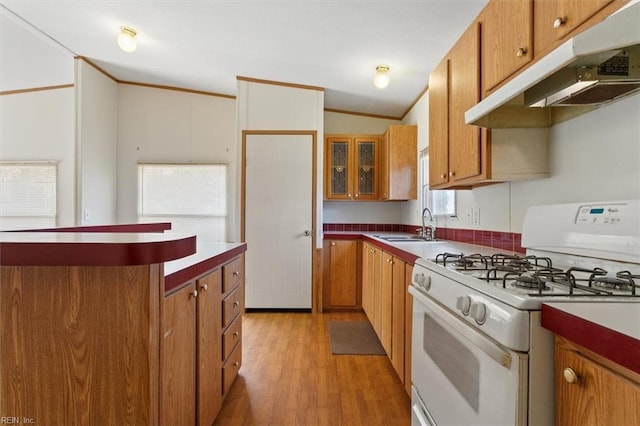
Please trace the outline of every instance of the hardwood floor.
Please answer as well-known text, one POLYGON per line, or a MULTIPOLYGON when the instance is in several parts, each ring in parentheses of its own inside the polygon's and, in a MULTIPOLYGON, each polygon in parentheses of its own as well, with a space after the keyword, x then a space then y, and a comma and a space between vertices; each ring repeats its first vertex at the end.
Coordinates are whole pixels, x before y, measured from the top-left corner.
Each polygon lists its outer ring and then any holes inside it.
POLYGON ((367 355, 331 355, 327 325, 328 320, 365 320, 364 314, 359 312, 333 312, 321 314, 299 313, 248 313, 243 316, 243 362, 240 373, 230 391, 214 424, 225 425, 410 425, 410 400, 388 357, 367 355))

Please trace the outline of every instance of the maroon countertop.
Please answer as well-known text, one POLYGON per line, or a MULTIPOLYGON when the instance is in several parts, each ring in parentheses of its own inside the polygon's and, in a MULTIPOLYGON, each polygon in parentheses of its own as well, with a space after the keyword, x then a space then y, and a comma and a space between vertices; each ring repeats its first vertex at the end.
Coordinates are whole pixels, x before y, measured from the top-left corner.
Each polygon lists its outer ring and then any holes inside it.
POLYGON ((640 302, 611 302, 605 303, 585 302, 543 303, 541 319, 544 328, 620 365, 628 369, 640 374, 640 302))
POLYGON ((161 263, 191 255, 196 252, 196 236, 163 233, 63 232, 0 232, 0 265, 5 266, 123 266, 161 263))
POLYGON ((247 247, 246 243, 198 243, 196 253, 186 257, 165 263, 164 271, 165 279, 165 292, 171 291, 192 280, 225 263, 246 251, 247 247))

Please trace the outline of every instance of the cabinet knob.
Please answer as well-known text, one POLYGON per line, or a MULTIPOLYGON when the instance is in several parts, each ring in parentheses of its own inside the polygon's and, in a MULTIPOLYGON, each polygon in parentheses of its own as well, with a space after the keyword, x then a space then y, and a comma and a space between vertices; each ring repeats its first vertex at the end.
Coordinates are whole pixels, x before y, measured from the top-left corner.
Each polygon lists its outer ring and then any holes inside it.
POLYGON ((207 284, 203 284, 200 288, 201 290, 206 291, 208 289, 208 285, 207 284))
POLYGON ((567 17, 566 16, 564 17, 557 17, 553 22, 553 26, 556 30, 557 29, 564 25, 567 21, 567 17))
POLYGON ((239 336, 239 331, 238 333, 237 331, 233 333, 233 337, 236 338, 240 337, 239 336))
POLYGON ((516 55, 517 57, 521 57, 525 56, 528 52, 527 48, 525 47, 521 47, 516 51, 516 55))
POLYGON ((198 296, 198 291, 194 289, 189 295, 190 297, 197 298, 198 296))
POLYGON ((348 198, 352 198, 352 194, 349 193, 348 196, 348 198))
POLYGON ((232 273, 233 277, 237 277, 239 276, 239 272, 237 271, 235 271, 232 273))
POLYGON ((442 174, 440 177, 443 179, 444 179, 448 176, 446 174, 442 174))
POLYGON ((336 243, 335 242, 331 242, 331 246, 336 246, 336 243))
POLYGON ((238 302, 240 301, 234 301, 233 303, 233 307, 238 307, 240 303, 238 302))
POLYGON ((455 172, 449 172, 449 176, 455 176, 455 172))
POLYGON ((237 361, 233 363, 233 366, 237 368, 239 367, 239 361, 238 363, 237 361))
POLYGON ((579 381, 579 377, 577 373, 570 367, 566 367, 563 371, 563 376, 566 381, 570 384, 574 384, 578 382, 579 381))
POLYGON ((355 198, 358 198, 359 196, 359 194, 355 194, 355 198))

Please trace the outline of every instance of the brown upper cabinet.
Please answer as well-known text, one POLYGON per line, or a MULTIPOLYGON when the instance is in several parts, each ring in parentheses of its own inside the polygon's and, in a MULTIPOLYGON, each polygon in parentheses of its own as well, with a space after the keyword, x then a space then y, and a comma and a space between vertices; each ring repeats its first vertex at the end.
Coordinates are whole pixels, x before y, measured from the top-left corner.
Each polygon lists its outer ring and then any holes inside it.
POLYGON ((485 94, 489 92, 501 82, 530 62, 533 57, 533 0, 491 0, 481 13, 478 19, 482 27, 481 45, 482 49, 482 86, 485 94))
POLYGON ((391 125, 382 137, 381 146, 380 199, 385 200, 408 200, 417 198, 417 125, 391 125))
POLYGON ((430 167, 430 186, 434 188, 451 187, 481 177, 483 173, 483 160, 486 156, 486 138, 479 127, 464 124, 464 112, 475 105, 480 99, 480 24, 476 23, 468 28, 451 50, 447 56, 430 75, 429 84, 429 111, 430 141, 429 145, 430 167))
POLYGON ((335 200, 365 200, 369 201, 378 199, 378 150, 379 136, 370 136, 341 135, 327 137, 325 148, 325 198, 335 200))
POLYGON ((465 124, 464 113, 480 100, 480 22, 470 26, 430 76, 429 83, 429 177, 430 187, 434 189, 467 189, 474 186, 507 181, 539 178, 548 176, 548 147, 547 128, 505 129, 486 130, 476 126, 465 124))
POLYGON ((536 58, 551 50, 576 30, 583 30, 609 15, 614 11, 629 1, 627 0, 534 0, 534 54, 536 58))

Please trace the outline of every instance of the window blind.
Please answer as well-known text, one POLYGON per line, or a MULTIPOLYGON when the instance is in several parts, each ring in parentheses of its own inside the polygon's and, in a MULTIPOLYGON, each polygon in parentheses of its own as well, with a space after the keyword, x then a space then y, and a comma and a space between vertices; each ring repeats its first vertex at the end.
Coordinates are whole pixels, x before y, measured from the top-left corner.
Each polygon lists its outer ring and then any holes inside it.
POLYGON ((55 227, 57 219, 57 162, 0 162, 0 229, 5 230, 51 227, 55 227))

